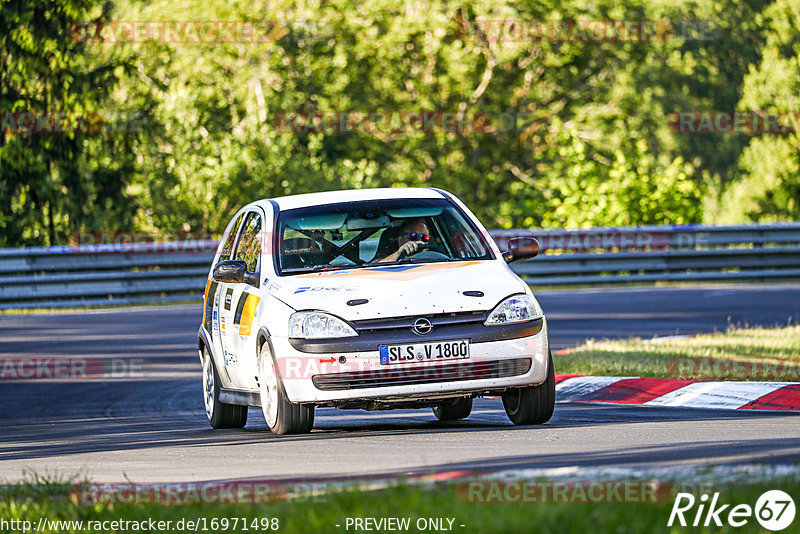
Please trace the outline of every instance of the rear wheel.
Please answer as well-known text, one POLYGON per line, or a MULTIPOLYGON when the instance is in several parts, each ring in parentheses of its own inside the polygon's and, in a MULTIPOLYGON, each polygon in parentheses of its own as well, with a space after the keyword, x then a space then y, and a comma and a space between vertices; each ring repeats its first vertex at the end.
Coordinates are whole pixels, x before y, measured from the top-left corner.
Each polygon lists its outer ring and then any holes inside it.
POLYGON ((207 349, 203 348, 203 389, 205 410, 210 425, 213 429, 234 428, 242 428, 247 424, 248 406, 224 404, 219 401, 220 381, 213 359, 207 349))
POLYGON ((516 425, 544 424, 551 419, 554 410, 555 402, 555 376, 552 355, 548 355, 547 379, 540 385, 509 389, 501 395, 505 410, 510 420, 516 425))
POLYGON ((434 407, 433 412, 436 417, 440 421, 453 421, 467 418, 471 413, 473 402, 473 398, 460 398, 453 401, 449 401, 434 407))
POLYGON ((292 403, 288 400, 280 377, 276 369, 273 357, 268 343, 264 343, 259 355, 259 384, 262 409, 267 425, 273 433, 278 435, 308 433, 313 428, 315 406, 292 403))

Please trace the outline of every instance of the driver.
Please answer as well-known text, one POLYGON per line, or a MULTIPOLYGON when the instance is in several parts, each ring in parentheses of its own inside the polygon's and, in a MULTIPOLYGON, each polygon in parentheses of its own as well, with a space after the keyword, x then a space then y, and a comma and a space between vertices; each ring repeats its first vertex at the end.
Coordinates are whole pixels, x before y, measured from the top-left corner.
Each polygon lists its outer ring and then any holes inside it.
POLYGON ((411 219, 403 224, 400 228, 400 233, 397 238, 398 244, 398 250, 382 259, 378 262, 394 262, 399 260, 402 254, 406 256, 411 256, 417 253, 419 249, 427 244, 430 238, 428 227, 421 219, 411 219))

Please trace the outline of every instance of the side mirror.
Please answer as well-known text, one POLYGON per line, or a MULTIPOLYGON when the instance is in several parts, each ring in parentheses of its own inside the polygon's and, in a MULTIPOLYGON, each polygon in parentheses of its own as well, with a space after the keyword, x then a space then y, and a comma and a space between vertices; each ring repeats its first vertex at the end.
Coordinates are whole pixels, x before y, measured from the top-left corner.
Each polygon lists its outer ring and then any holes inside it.
POLYGON ((534 238, 530 237, 510 238, 507 243, 508 249, 502 255, 507 264, 516 261, 530 259, 538 255, 540 248, 539 242, 534 238))
POLYGON ((247 270, 247 266, 245 261, 239 260, 226 260, 218 263, 214 266, 212 273, 213 280, 217 282, 228 283, 244 283, 247 270))
POLYGON ((226 283, 246 283, 255 287, 260 287, 259 280, 259 273, 247 271, 247 266, 245 261, 239 260, 226 260, 218 263, 214 266, 212 273, 212 277, 214 281, 226 283))

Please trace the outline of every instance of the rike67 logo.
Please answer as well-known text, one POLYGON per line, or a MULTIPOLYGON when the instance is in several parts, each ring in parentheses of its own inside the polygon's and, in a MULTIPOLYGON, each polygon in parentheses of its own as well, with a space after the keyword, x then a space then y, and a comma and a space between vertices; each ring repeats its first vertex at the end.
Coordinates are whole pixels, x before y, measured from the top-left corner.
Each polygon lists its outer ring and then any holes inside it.
POLYGON ((714 493, 710 499, 708 494, 703 494, 697 500, 692 493, 677 493, 667 525, 671 527, 677 521, 680 526, 707 527, 713 525, 721 528, 725 522, 732 527, 741 527, 746 525, 755 517, 756 521, 765 529, 772 531, 782 531, 792 524, 796 513, 795 503, 787 493, 779 490, 770 490, 761 495, 757 500, 754 508, 747 504, 723 504, 719 502, 720 493, 714 493))

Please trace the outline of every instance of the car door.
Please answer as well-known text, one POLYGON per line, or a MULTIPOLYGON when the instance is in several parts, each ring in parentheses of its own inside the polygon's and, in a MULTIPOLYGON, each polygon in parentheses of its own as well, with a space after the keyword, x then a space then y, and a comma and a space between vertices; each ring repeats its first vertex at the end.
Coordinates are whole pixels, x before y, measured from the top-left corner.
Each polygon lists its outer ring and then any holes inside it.
POLYGON ((226 325, 223 341, 226 355, 226 368, 238 387, 257 388, 256 344, 254 340, 257 333, 253 327, 253 322, 257 307, 261 299, 258 292, 261 266, 264 215, 259 209, 246 212, 235 248, 233 259, 244 261, 247 265, 246 283, 229 284, 221 298, 226 325))
MULTIPOLYGON (((218 371, 228 376, 229 381, 233 381, 228 369, 228 353, 229 343, 227 337, 231 318, 227 317, 230 306, 229 301, 233 291, 232 286, 237 285, 222 282, 210 281, 207 304, 207 314, 211 315, 205 320, 209 321, 212 338, 218 371)), ((223 237, 223 243, 216 261, 218 262, 232 259, 235 246, 245 214, 240 212, 232 221, 223 237)))

